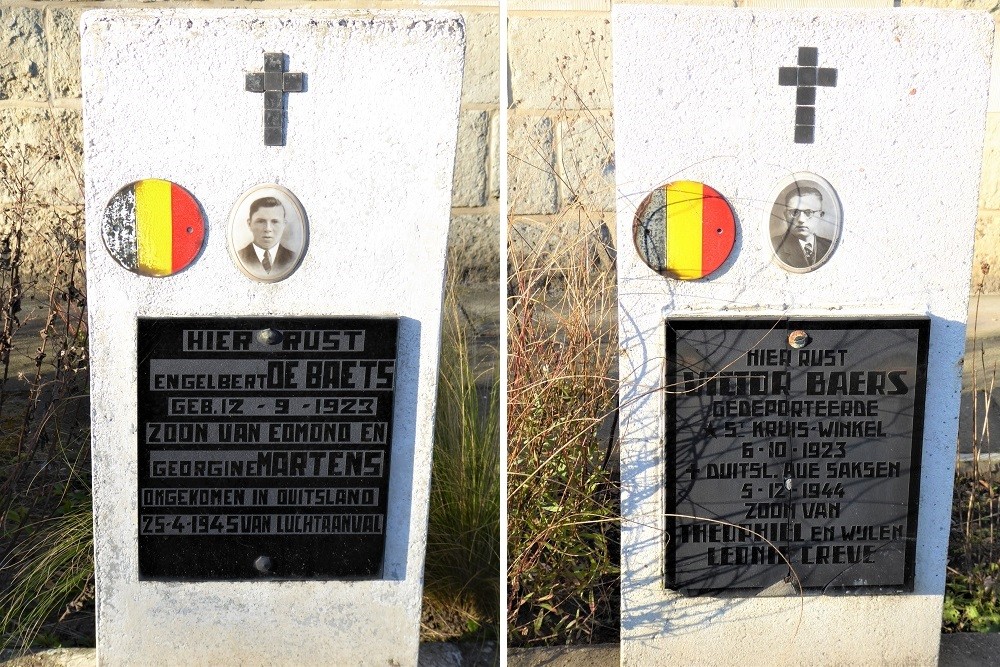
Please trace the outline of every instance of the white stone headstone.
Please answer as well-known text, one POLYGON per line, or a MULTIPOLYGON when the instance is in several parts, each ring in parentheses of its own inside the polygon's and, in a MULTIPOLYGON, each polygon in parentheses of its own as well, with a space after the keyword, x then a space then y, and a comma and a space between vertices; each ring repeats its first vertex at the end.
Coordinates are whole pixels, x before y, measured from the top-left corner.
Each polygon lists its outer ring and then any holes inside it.
MULTIPOLYGON (((937 664, 966 319, 994 21, 986 13, 916 10, 752 10, 616 5, 613 10, 618 239, 621 404, 622 548, 622 663, 732 665, 867 664, 937 664), (682 318, 731 323, 754 317, 877 321, 895 317, 930 318, 930 335, 921 459, 913 463, 919 479, 912 592, 808 590, 800 597, 781 585, 771 590, 724 590, 696 596, 667 587, 665 471, 672 448, 665 384, 668 323, 682 318), (718 269, 699 279, 681 280, 652 271, 630 242, 637 211, 648 194, 664 184, 693 180, 710 186, 728 201, 737 222, 733 250, 718 269), (833 241, 829 255, 811 271, 775 260, 776 193, 805 172, 820 176, 835 190, 840 206, 839 240, 835 223, 823 230, 833 241), (818 55, 815 68, 837 71, 812 80, 815 99, 804 102, 779 68, 797 67, 800 53, 818 55)), ((747 434, 732 440, 732 461, 740 462, 739 446, 750 441, 749 462, 767 442, 748 433, 754 418, 736 420, 747 434)), ((758 498, 757 480, 748 472, 749 493, 758 498)))
MULTIPOLYGON (((323 664, 414 665, 417 659, 443 278, 464 49, 462 18, 450 12, 270 11, 122 9, 85 12, 82 33, 96 555, 98 653, 101 664, 323 664), (384 553, 380 574, 359 578, 318 577, 241 580, 140 577, 137 548, 140 531, 137 446, 137 375, 145 360, 137 360, 138 318, 245 318, 274 316, 398 319, 391 457, 387 471, 388 505, 383 519, 384 553), (172 182, 187 191, 204 216, 204 244, 186 267, 163 278, 125 270, 137 241, 104 212, 118 190, 144 179, 172 182), (293 262, 269 256, 280 276, 241 266, 238 253, 249 241, 245 194, 260 184, 295 197, 283 201, 293 262), (285 78, 280 104, 275 145, 265 145, 265 96, 246 75, 265 71, 265 54, 285 54, 284 72, 305 74, 304 81, 285 78)), ((222 350, 201 372, 224 368, 234 353, 222 350)), ((146 256, 147 272, 172 273, 146 256)), ((196 223, 174 233, 198 236, 196 223)), ((118 204, 132 206, 127 191, 118 204)))

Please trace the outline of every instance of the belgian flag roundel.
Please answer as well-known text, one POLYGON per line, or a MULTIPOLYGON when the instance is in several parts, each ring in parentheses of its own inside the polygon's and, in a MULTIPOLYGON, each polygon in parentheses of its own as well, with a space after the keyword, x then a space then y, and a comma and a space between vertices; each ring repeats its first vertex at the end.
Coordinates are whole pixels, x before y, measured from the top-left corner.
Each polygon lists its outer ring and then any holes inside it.
POLYGON ((633 225, 633 238, 638 254, 648 266, 662 275, 683 280, 699 279, 708 275, 720 267, 729 256, 735 241, 735 218, 727 201, 713 188, 695 181, 675 181, 659 187, 651 192, 638 207, 633 225))
POLYGON ((106 247, 117 262, 127 269, 143 276, 167 276, 177 273, 189 265, 200 252, 205 237, 205 221, 198 203, 187 190, 169 181, 157 179, 144 179, 125 186, 112 197, 106 208, 102 222, 102 234, 106 247))

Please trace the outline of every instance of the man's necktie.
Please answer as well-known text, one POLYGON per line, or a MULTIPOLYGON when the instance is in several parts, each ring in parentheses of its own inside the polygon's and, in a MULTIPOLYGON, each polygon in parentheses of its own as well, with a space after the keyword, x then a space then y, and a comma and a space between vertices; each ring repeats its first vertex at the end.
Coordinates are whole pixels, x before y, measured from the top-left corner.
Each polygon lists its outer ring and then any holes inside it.
POLYGON ((269 249, 265 249, 264 256, 263 255, 262 265, 265 271, 265 272, 269 273, 272 267, 272 264, 269 252, 269 249))
MULTIPOLYGON (((812 243, 807 242, 804 246, 805 257, 807 262, 811 264, 813 261, 813 248, 812 243)), ((269 267, 269 264, 267 264, 266 267, 269 267)))

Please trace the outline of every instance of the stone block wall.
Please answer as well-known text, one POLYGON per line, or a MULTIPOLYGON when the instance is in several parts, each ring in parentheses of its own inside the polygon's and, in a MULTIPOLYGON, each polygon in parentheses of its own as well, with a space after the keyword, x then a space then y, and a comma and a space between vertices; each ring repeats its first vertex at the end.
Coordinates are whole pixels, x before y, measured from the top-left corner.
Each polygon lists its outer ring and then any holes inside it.
POLYGON ((81 11, 69 3, 48 7, 41 3, 9 4, 0 5, 0 174, 0 206, 5 214, 0 218, 0 235, 6 236, 15 217, 22 221, 24 237, 22 272, 27 288, 37 275, 53 268, 60 250, 60 232, 82 204, 82 124, 80 100, 79 40, 75 26, 81 11), (17 217, 10 212, 15 209, 22 211, 17 217))
MULTIPOLYGON (((508 0, 508 64, 510 97, 508 163, 509 170, 510 246, 515 252, 520 247, 536 248, 543 243, 549 246, 580 233, 614 234, 614 202, 617 197, 644 194, 616 191, 614 180, 610 11, 612 0, 508 0)), ((994 56, 973 277, 970 289, 1000 294, 1000 47, 999 29, 994 56)), ((994 0, 902 0, 903 6, 991 10, 1000 19, 994 0)), ((822 6, 823 0, 808 0, 799 3, 762 0, 699 0, 673 3, 729 7, 750 6, 822 6)), ((834 1, 828 6, 892 6, 891 0, 834 1)))
MULTIPOLYGON (((33 241, 45 237, 61 216, 82 206, 82 139, 79 20, 84 9, 108 7, 176 8, 191 7, 276 9, 289 6, 287 2, 267 0, 237 3, 220 0, 175 2, 167 0, 82 1, 70 0, 3 0, 0 4, 0 158, 23 162, 26 146, 35 147, 34 154, 25 158, 37 174, 33 180, 41 204, 26 230, 33 237, 25 257, 26 273, 40 275, 53 266, 50 244, 33 241)), ((379 2, 376 6, 406 9, 455 7, 466 20, 466 66, 463 84, 458 151, 456 157, 449 252, 453 274, 463 283, 495 282, 499 275, 498 145, 499 141, 499 14, 497 3, 484 0, 439 0, 432 3, 416 2, 379 2)), ((374 4, 360 2, 303 2, 321 8, 352 8, 374 4)), ((16 196, 0 181, 0 206, 11 207, 16 196)), ((9 216, 2 216, 0 223, 9 225, 9 216)))
POLYGON ((612 103, 610 15, 608 11, 538 11, 509 4, 508 31, 509 86, 508 145, 509 242, 512 253, 542 249, 559 244, 560 239, 590 234, 602 239, 612 239, 615 194, 612 103))

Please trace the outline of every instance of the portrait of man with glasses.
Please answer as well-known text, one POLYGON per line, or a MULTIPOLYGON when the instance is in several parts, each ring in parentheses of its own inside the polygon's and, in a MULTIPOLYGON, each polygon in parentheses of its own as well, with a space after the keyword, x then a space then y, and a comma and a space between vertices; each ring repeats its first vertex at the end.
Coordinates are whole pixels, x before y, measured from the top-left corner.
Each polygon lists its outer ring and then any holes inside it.
MULTIPOLYGON (((831 207, 820 189, 809 184, 797 182, 784 194, 783 204, 779 196, 772 211, 771 242, 775 260, 785 268, 798 270, 802 272, 816 268, 827 260, 839 231, 839 206, 831 207), (837 215, 831 216, 831 210, 837 215)), ((833 199, 832 193, 827 199, 833 199)))

